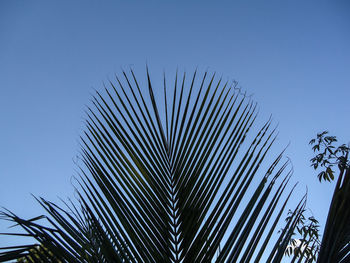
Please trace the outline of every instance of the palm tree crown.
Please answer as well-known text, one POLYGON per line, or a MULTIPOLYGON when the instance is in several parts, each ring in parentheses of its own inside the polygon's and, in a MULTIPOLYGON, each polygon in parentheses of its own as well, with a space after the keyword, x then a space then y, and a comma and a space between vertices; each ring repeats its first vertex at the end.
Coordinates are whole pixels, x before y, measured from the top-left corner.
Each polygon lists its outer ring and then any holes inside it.
POLYGON ((282 153, 277 156, 266 171, 260 167, 276 137, 270 119, 254 136, 249 133, 257 117, 256 105, 237 88, 237 83, 229 84, 205 72, 200 78, 196 72, 188 78, 185 73, 180 77, 177 72, 175 80, 170 82, 164 77, 161 89, 154 89, 147 69, 146 82, 138 82, 134 72, 125 72, 107 87, 103 96, 99 91, 93 96, 92 107, 87 107, 86 130, 81 138, 81 158, 79 186, 77 192, 79 196, 79 204, 70 203, 64 209, 42 198, 38 199, 48 213, 49 226, 37 222, 41 217, 25 220, 8 211, 3 211, 2 216, 19 224, 31 236, 35 237, 39 245, 13 247, 0 254, 0 260, 33 256, 33 250, 40 251, 36 257, 45 262, 251 262, 259 262, 263 256, 270 262, 279 262, 291 236, 299 216, 305 205, 305 197, 298 205, 275 243, 268 245, 291 193, 280 200, 292 173, 286 170, 289 161, 281 163, 282 153), (281 177, 276 187, 275 182, 281 177), (162 91, 162 96, 156 93, 162 91))

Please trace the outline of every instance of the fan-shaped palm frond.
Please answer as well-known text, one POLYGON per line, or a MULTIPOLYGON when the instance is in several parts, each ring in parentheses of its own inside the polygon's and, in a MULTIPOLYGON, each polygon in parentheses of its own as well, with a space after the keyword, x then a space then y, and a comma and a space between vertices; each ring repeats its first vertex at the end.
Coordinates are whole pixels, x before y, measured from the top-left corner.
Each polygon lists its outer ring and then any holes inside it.
MULTIPOLYGON (((287 167, 288 162, 280 164, 282 152, 265 171, 261 167, 276 136, 270 120, 253 136, 249 133, 256 119, 256 105, 243 95, 238 88, 206 74, 198 79, 196 71, 188 80, 185 73, 181 78, 177 73, 171 89, 165 77, 163 81, 163 95, 157 94, 147 70, 146 81, 139 83, 132 69, 105 89, 105 96, 97 91, 92 100, 93 108, 87 108, 86 130, 81 139, 81 159, 79 205, 70 204, 66 210, 43 199, 38 200, 48 212, 49 227, 38 223, 36 219, 24 220, 7 211, 2 211, 2 216, 19 224, 31 236, 35 238, 48 254, 47 262, 235 262, 239 260, 243 262, 260 261, 289 198, 289 194, 282 205, 278 204, 290 178, 290 172, 286 173, 275 190, 274 185, 287 167)), ((272 262, 278 262, 283 254, 304 203, 302 201, 290 218, 275 245, 271 245, 266 256, 272 262)), ((1 261, 28 255, 35 246, 7 248, 0 256, 1 261)))

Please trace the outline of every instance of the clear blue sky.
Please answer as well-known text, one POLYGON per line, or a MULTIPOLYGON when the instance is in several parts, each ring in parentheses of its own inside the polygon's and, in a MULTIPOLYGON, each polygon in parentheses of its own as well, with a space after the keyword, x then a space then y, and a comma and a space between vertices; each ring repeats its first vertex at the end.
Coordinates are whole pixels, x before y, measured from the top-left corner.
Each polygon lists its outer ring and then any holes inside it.
MULTIPOLYGON (((147 61, 154 78, 161 77, 163 69, 171 74, 176 67, 190 71, 197 67, 217 72, 225 78, 238 80, 243 88, 260 104, 260 119, 265 120, 272 114, 275 123, 279 123, 280 134, 275 149, 281 149, 290 142, 287 154, 294 163, 294 181, 300 181, 299 190, 304 193, 306 184, 309 190, 309 206, 320 223, 324 223, 334 184, 319 184, 314 171, 310 168, 309 159, 313 156, 307 142, 319 131, 327 129, 342 142, 350 142, 349 124, 350 102, 350 3, 346 1, 130 1, 4 1, 0 1, 0 139, 0 205, 8 208, 26 218, 44 212, 29 194, 39 195, 55 201, 60 197, 72 196, 73 191, 70 180, 75 168, 72 160, 78 151, 78 138, 83 129, 84 105, 88 104, 93 88, 102 89, 102 82, 110 78, 123 67, 131 66, 142 76, 147 61)), ((0 235, 0 247, 14 241, 0 235)), ((7 231, 7 224, 0 220, 0 232, 7 231)))

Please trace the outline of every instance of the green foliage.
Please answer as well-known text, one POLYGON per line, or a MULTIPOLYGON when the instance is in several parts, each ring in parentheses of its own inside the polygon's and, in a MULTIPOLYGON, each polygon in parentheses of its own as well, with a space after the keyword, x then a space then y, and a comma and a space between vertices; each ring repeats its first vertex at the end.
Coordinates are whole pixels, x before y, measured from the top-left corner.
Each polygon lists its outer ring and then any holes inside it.
POLYGON ((336 147, 332 144, 337 141, 336 136, 328 136, 328 131, 323 132, 318 134, 316 138, 310 141, 310 144, 313 145, 313 150, 318 154, 313 158, 311 159, 312 165, 316 170, 319 166, 324 169, 319 173, 318 177, 320 181, 324 180, 331 181, 335 179, 334 172, 332 168, 337 165, 339 173, 337 181, 331 203, 323 236, 317 262, 320 263, 334 263, 341 262, 343 263, 350 262, 350 210, 348 209, 350 206, 350 178, 349 155, 349 147, 344 144, 336 147))
POLYGON ((17 262, 20 263, 43 263, 47 262, 48 258, 50 259, 50 262, 61 263, 61 261, 57 260, 52 253, 42 246, 36 246, 31 249, 27 250, 27 255, 24 256, 24 257, 17 259, 17 262))
MULTIPOLYGON (((138 82, 132 69, 129 73, 123 72, 123 78, 116 77, 116 84, 111 82, 104 95, 97 91, 92 100, 93 108, 87 107, 86 129, 81 139, 81 161, 77 192, 79 199, 78 204, 70 203, 63 208, 42 198, 36 198, 49 215, 25 220, 6 210, 0 212, 3 218, 14 222, 24 229, 23 236, 30 236, 49 251, 45 262, 129 262, 237 262, 259 262, 264 254, 273 262, 280 261, 305 206, 304 196, 287 222, 276 242, 272 243, 272 249, 266 250, 292 192, 283 197, 292 172, 288 170, 288 161, 283 161, 283 152, 274 158, 271 164, 262 170, 262 165, 276 137, 270 119, 254 134, 250 133, 256 118, 256 105, 237 88, 235 82, 232 86, 205 73, 199 79, 196 71, 188 80, 185 73, 181 78, 177 74, 170 89, 167 80, 163 79, 163 95, 158 97, 147 71, 145 82, 138 82)), ((3 248, 4 252, 0 253, 0 261, 22 258, 39 245, 35 244, 21 247, 3 248)))
MULTIPOLYGON (((320 247, 319 232, 319 223, 313 216, 305 217, 305 208, 302 212, 302 214, 297 222, 296 230, 293 234, 293 236, 285 252, 286 256, 292 256, 291 262, 302 262, 302 260, 306 260, 303 262, 316 262, 320 247)), ((289 210, 287 220, 291 214, 289 210)))
POLYGON ((333 143, 338 141, 335 136, 328 136, 328 131, 324 131, 318 134, 317 133, 317 138, 310 140, 309 144, 313 145, 312 148, 314 152, 319 152, 316 156, 311 159, 312 166, 316 169, 321 166, 322 171, 318 175, 319 181, 325 180, 328 181, 334 181, 334 171, 332 168, 337 164, 339 169, 344 169, 349 167, 348 155, 350 148, 344 144, 337 147, 334 146, 333 143))

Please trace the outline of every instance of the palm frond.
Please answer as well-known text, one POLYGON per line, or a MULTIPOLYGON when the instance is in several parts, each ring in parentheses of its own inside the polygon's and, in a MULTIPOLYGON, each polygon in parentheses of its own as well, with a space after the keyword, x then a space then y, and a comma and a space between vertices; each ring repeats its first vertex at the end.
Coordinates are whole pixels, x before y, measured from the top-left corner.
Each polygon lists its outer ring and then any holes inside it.
POLYGON ((340 262, 342 263, 349 262, 350 258, 350 229, 349 224, 350 216, 350 212, 348 208, 350 204, 350 171, 349 167, 340 168, 340 172, 334 192, 329 211, 323 236, 318 261, 319 263, 330 262, 340 262))
MULTIPOLYGON (((269 167, 264 171, 262 166, 276 138, 276 132, 271 127, 271 120, 267 121, 255 136, 250 133, 257 117, 256 105, 230 85, 205 72, 201 78, 196 71, 189 79, 185 73, 181 78, 177 72, 171 90, 164 75, 163 82, 164 97, 160 100, 154 88, 147 68, 146 80, 139 82, 133 71, 122 73, 122 78, 116 76, 116 83, 110 82, 110 88, 105 88, 105 94, 98 92, 92 97, 92 106, 86 109, 86 130, 81 138, 81 156, 79 202, 78 206, 71 204, 65 210, 43 199, 38 199, 49 215, 48 220, 50 227, 38 224, 36 220, 24 220, 8 212, 2 212, 3 216, 17 223, 55 258, 61 262, 234 262, 250 262, 254 258, 261 258, 291 194, 286 197, 283 205, 277 206, 292 174, 288 169, 288 162, 280 164, 283 154, 278 155, 269 167), (284 173, 283 178, 275 190, 275 183, 284 173), (279 211, 275 216, 275 210, 279 207, 279 211), (272 219, 272 226, 267 226, 272 219)), ((302 200, 270 254, 270 259, 277 263, 285 248, 301 209, 304 204, 302 200)), ((32 246, 13 248, 0 254, 0 260, 26 256, 32 246)))

